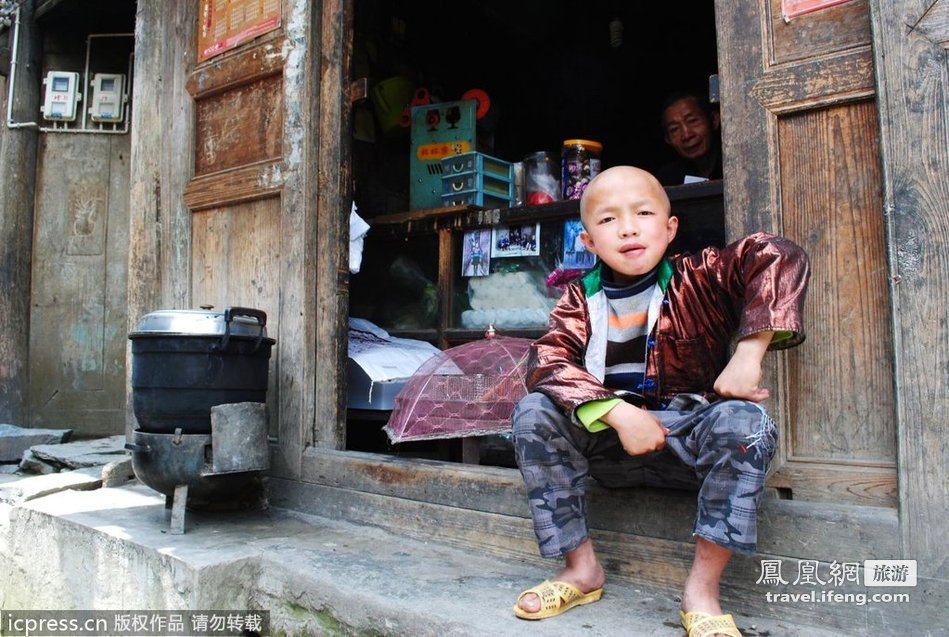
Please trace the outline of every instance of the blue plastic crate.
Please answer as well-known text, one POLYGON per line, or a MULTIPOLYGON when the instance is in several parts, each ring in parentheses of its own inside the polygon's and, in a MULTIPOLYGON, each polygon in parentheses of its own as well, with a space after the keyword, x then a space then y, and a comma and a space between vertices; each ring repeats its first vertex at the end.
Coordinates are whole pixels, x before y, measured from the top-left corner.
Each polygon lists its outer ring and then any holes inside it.
POLYGON ((469 190, 455 193, 442 195, 442 205, 448 207, 454 206, 473 205, 489 208, 504 208, 513 205, 514 197, 501 197, 489 194, 479 190, 469 190))
POLYGON ((442 175, 442 196, 473 190, 481 191, 501 198, 514 198, 514 185, 512 181, 500 179, 476 172, 442 175))
POLYGON ((447 176, 472 172, 480 173, 488 177, 513 183, 513 164, 479 152, 470 152, 441 159, 443 174, 447 176))

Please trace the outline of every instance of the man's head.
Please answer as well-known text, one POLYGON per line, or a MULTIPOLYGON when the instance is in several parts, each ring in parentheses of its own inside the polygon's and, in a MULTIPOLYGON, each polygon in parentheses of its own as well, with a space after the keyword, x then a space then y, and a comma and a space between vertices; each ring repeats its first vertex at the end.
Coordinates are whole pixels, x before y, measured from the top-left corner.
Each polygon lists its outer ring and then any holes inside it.
POLYGON ((713 146, 713 134, 719 128, 720 122, 718 114, 711 111, 703 98, 693 94, 676 94, 667 99, 662 110, 662 124, 665 140, 680 156, 694 161, 708 155, 713 146))
POLYGON ((617 166, 604 171, 591 180, 580 199, 580 209, 584 230, 580 236, 585 246, 614 271, 617 283, 627 282, 649 272, 659 263, 676 234, 678 220, 670 215, 671 206, 664 189, 649 172, 630 166, 617 166))

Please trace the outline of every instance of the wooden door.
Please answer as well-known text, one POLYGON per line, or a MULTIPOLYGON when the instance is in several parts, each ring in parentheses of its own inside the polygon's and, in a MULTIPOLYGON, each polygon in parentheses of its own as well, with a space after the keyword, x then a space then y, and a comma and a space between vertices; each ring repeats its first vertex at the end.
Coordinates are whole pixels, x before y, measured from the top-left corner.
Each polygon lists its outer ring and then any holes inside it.
POLYGON ((30 332, 30 425, 34 427, 73 428, 78 436, 120 435, 124 430, 126 320, 129 197, 129 135, 60 135, 48 133, 41 138, 35 195, 34 242, 30 332))
POLYGON ((741 2, 716 1, 721 92, 727 229, 731 239, 763 228, 788 236, 807 250, 813 269, 806 309, 807 340, 801 347, 769 357, 768 383, 777 390, 769 404, 782 429, 782 445, 770 483, 784 498, 893 507, 896 503, 896 442, 889 287, 882 200, 878 118, 875 97, 869 13, 866 0, 854 0, 784 20, 780 0, 741 2))
MULTIPOLYGON (((264 41, 246 47, 236 54, 211 66, 193 72, 186 87, 194 100, 193 176, 184 191, 184 202, 190 212, 190 307, 212 307, 220 311, 229 306, 253 307, 267 312, 267 335, 281 341, 278 299, 280 286, 279 243, 281 224, 281 179, 283 152, 283 66, 273 54, 280 42, 264 41)), ((273 407, 280 403, 276 383, 278 357, 272 360, 268 396, 273 424, 279 415, 273 407)))
MULTIPOLYGON (((135 126, 131 161, 129 320, 157 308, 255 306, 268 314, 268 333, 278 341, 272 351, 268 397, 272 435, 279 443, 273 447, 271 474, 282 477, 299 477, 304 449, 318 439, 315 415, 324 403, 317 394, 328 390, 336 400, 333 384, 321 386, 317 367, 334 369, 332 356, 338 349, 335 307, 318 301, 317 290, 336 289, 336 265, 346 246, 331 242, 325 251, 317 250, 325 228, 341 227, 338 201, 331 211, 318 205, 323 192, 317 174, 331 174, 319 155, 323 6, 310 0, 269 0, 265 3, 215 3, 215 10, 236 11, 240 7, 271 11, 275 6, 280 14, 275 28, 204 59, 196 46, 206 18, 194 0, 140 3, 137 17, 133 121, 135 126), (316 325, 332 324, 334 338, 323 338, 316 325)), ((337 238, 337 230, 326 230, 327 242, 337 238)))

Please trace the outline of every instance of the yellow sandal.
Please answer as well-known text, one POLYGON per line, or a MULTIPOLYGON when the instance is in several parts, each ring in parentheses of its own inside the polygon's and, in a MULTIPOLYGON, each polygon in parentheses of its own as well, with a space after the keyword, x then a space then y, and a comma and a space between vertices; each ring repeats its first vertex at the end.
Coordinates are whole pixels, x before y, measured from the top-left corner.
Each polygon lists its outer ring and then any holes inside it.
POLYGON ((707 613, 697 611, 689 612, 680 611, 681 623, 689 637, 710 637, 717 634, 726 635, 730 637, 743 637, 730 614, 714 616, 707 613))
POLYGON ((541 608, 535 612, 528 612, 516 604, 513 609, 516 616, 523 619, 534 620, 539 620, 559 615, 576 606, 591 603, 599 600, 602 595, 602 587, 585 594, 574 586, 565 582, 545 580, 544 582, 521 593, 518 597, 518 602, 526 595, 533 593, 541 599, 541 608))

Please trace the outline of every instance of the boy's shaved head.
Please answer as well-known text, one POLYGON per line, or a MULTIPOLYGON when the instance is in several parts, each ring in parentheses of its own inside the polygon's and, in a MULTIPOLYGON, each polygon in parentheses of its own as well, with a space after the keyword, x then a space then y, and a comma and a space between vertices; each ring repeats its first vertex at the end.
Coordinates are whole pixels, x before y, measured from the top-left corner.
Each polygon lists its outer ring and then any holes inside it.
POLYGON ((590 181, 585 189, 580 201, 580 209, 581 219, 586 226, 587 213, 593 200, 597 198, 601 190, 612 188, 634 188, 652 196, 661 202, 664 208, 663 212, 667 215, 671 215, 671 205, 665 190, 658 180, 649 172, 633 166, 615 166, 600 173, 590 181))

